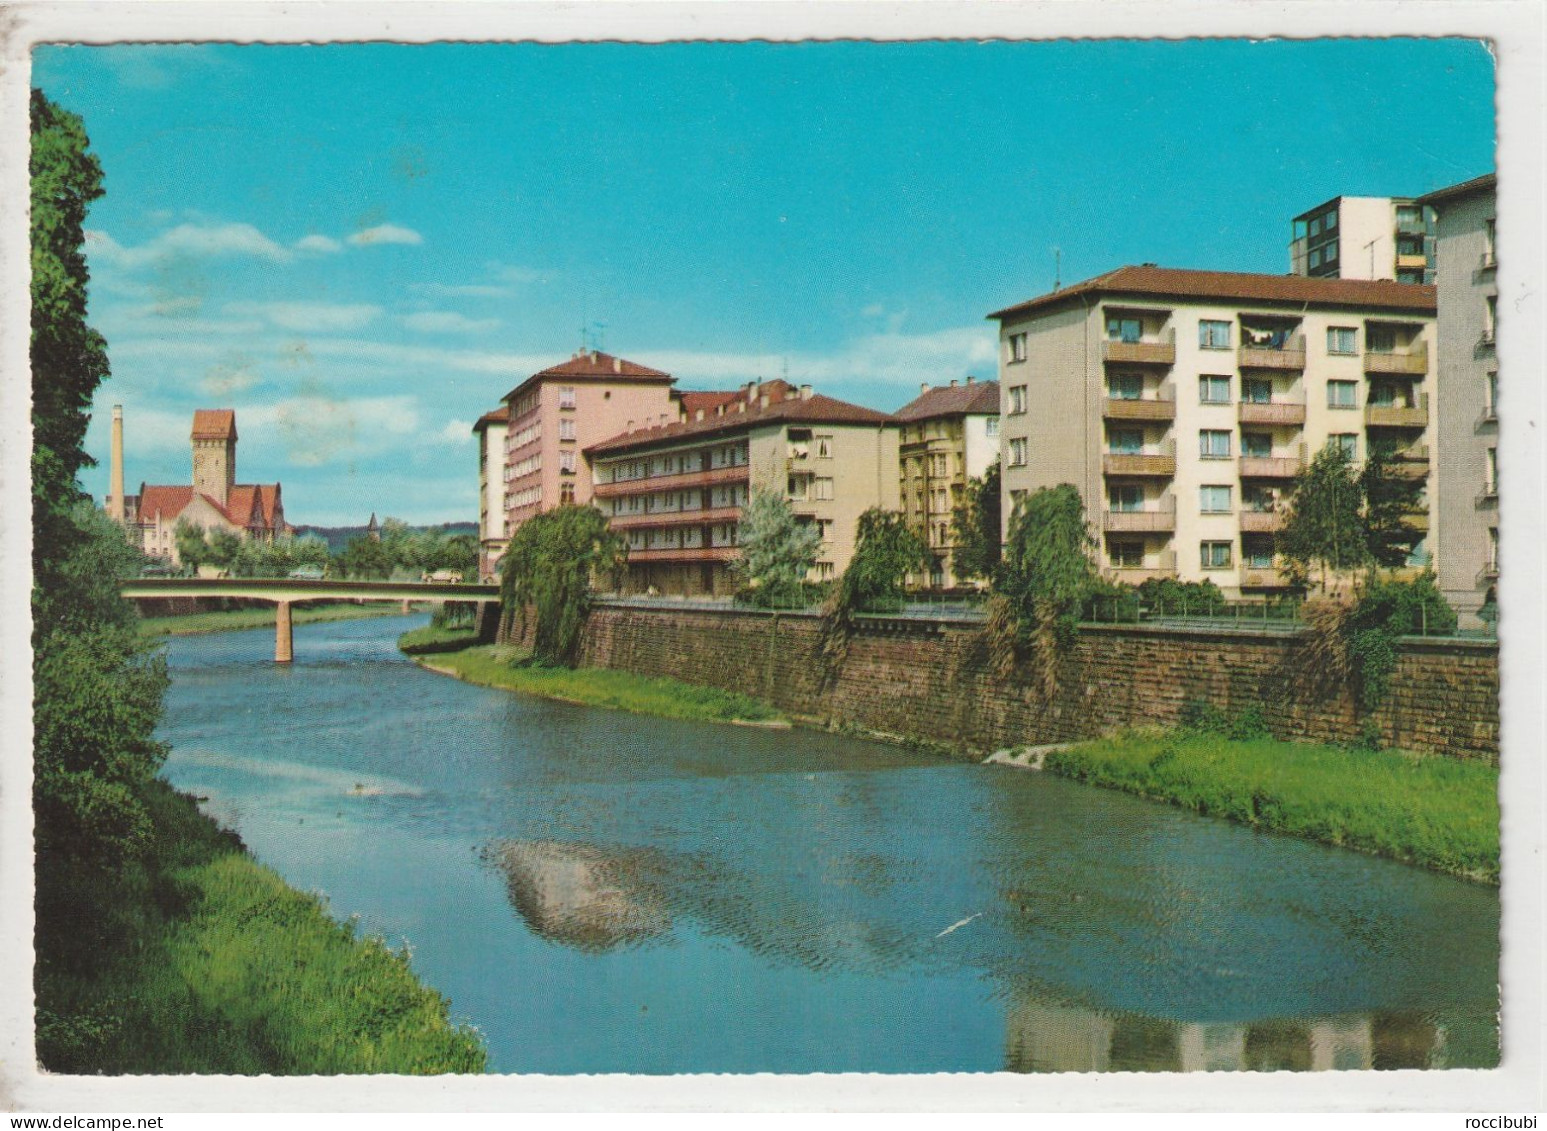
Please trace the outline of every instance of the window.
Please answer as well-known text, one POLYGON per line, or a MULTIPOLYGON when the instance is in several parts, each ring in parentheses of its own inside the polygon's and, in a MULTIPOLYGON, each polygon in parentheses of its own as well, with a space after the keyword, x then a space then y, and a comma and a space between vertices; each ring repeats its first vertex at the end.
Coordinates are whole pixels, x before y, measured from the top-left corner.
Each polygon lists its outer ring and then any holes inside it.
POLYGON ((560 505, 571 504, 575 503, 575 484, 571 481, 563 481, 560 487, 560 505))
POLYGON ((1109 555, 1110 565, 1114 568, 1142 568, 1144 564, 1144 546, 1142 542, 1136 541, 1116 541, 1109 543, 1109 555))
POLYGON ((1008 342, 1008 353, 1009 361, 1013 363, 1025 362, 1027 355, 1027 334, 1023 332, 1009 335, 1008 342))
POLYGON ((1008 414, 1018 414, 1026 412, 1026 385, 1010 386, 1008 392, 1008 414))
POLYGON ((576 406, 576 395, 574 387, 566 386, 560 388, 559 399, 559 407, 562 409, 574 409, 576 406))
POLYGON ((572 450, 561 450, 559 454, 559 468, 561 473, 572 474, 575 472, 575 452, 572 450))
POLYGON ((1231 329, 1231 323, 1226 321, 1200 320, 1199 327, 1199 347, 1207 349, 1230 349, 1231 329))
POLYGON ((1418 205, 1397 205, 1396 210, 1397 223, 1404 226, 1417 225, 1421 219, 1420 211, 1418 205))
POLYGON ((1243 379, 1243 388, 1242 397, 1243 401, 1255 404, 1266 404, 1272 401, 1272 379, 1253 378, 1243 379))
POLYGON ((1243 510, 1254 513, 1270 513, 1275 510, 1277 499, 1274 491, 1260 486, 1254 487, 1243 487, 1243 510))
POLYGON ((1231 512, 1231 487, 1227 485, 1205 485, 1200 487, 1200 512, 1206 514, 1226 514, 1231 512))
POLYGON ((1327 331, 1327 353, 1335 355, 1353 355, 1356 351, 1356 329, 1351 327, 1329 327, 1327 331))
POLYGON ((1497 296, 1488 296, 1484 312, 1484 327, 1481 340, 1485 344, 1491 344, 1495 342, 1497 325, 1497 296))
POLYGON ((1112 399, 1131 400, 1140 399, 1143 391, 1143 376, 1136 374, 1119 374, 1112 376, 1109 380, 1109 395, 1112 399))
POLYGON ((996 416, 988 416, 985 421, 985 432, 988 437, 997 437, 999 434, 1000 417, 996 416))
POLYGON ((1482 258, 1482 267, 1487 268, 1494 267, 1496 263, 1496 243, 1495 220, 1491 218, 1485 220, 1484 224, 1485 246, 1482 258))
POLYGON ((1200 458, 1207 459, 1228 459, 1231 455, 1231 432, 1223 430, 1201 430, 1199 434, 1200 444, 1200 458))
POLYGON ((1109 434, 1109 452, 1113 454, 1126 454, 1131 455, 1140 454, 1143 447, 1143 431, 1135 429, 1110 429, 1109 434))
POLYGON ((1496 372, 1490 372, 1487 376, 1485 410, 1485 418, 1491 420, 1497 418, 1498 398, 1498 380, 1496 372))
POLYGON ((1358 460, 1358 435, 1354 433, 1331 434, 1326 442, 1328 446, 1339 451, 1350 460, 1358 460))
POLYGON ((1399 403, 1397 387, 1390 384, 1373 384, 1367 399, 1368 404, 1379 407, 1394 407, 1399 403))
POLYGON ((1012 438, 1009 443, 1009 466, 1024 466, 1027 461, 1027 440, 1023 438, 1012 438))
POLYGON ((575 440, 575 422, 573 418, 565 418, 559 420, 559 439, 571 441, 575 440))
POLYGON ((1144 511, 1144 488, 1138 484, 1113 484, 1108 487, 1109 510, 1128 513, 1144 511))
POLYGON ((1335 262, 1338 257, 1338 246, 1336 242, 1328 243, 1322 250, 1324 261, 1329 264, 1335 262))
POLYGON ((1230 400, 1230 378, 1226 376, 1203 375, 1199 377, 1200 402, 1208 404, 1228 404, 1230 400))
POLYGON ((1027 492, 1025 489, 1011 489, 1009 493, 1011 504, 1011 513, 1012 515, 1021 509, 1024 503, 1027 492))
POLYGON ((1397 255, 1402 256, 1420 256, 1425 254, 1424 247, 1424 240, 1420 236, 1400 236, 1397 242, 1397 255))
POLYGON ((1274 555, 1272 541, 1265 541, 1253 540, 1243 545, 1243 557, 1248 567, 1254 569, 1270 569, 1274 567, 1274 555))
POLYGON ((1488 535, 1488 557, 1487 564, 1491 570, 1497 571, 1499 564, 1499 535, 1498 528, 1489 528, 1488 535))
POLYGON ((1337 227, 1338 219, 1338 213, 1334 211, 1325 215, 1324 220, 1324 226, 1326 231, 1331 232, 1337 227))
POLYGON ((1396 348, 1396 329, 1391 326, 1376 324, 1367 326, 1366 337, 1366 347, 1369 352, 1384 353, 1393 353, 1396 348))
POLYGON ((819 501, 829 501, 833 499, 834 481, 832 477, 818 477, 813 480, 812 499, 819 501))
POLYGON ((817 458, 824 459, 828 459, 832 458, 832 437, 819 437, 816 442, 817 444, 817 458))
POLYGON ((1357 407, 1357 382, 1341 380, 1332 380, 1327 382, 1327 403, 1329 408, 1351 409, 1357 407))
POLYGON ((1140 342, 1142 337, 1142 324, 1139 319, 1112 316, 1107 319, 1107 336, 1109 340, 1132 344, 1140 342))
POLYGON ((1320 249, 1312 249, 1309 255, 1309 263, 1310 267, 1315 268, 1321 266, 1322 258, 1322 253, 1320 249))
POLYGON ((1247 432, 1242 434, 1242 455, 1251 458, 1272 458, 1272 441, 1270 433, 1247 432))
POLYGON ((1498 494, 1497 448, 1491 447, 1486 450, 1485 487, 1485 495, 1494 496, 1498 494))
POLYGON ((1318 217, 1311 220, 1309 231, 1311 237, 1315 237, 1321 235, 1322 225, 1322 218, 1318 217))
POLYGON ((1206 570, 1215 569, 1227 569, 1231 567, 1233 543, 1226 541, 1204 541, 1200 545, 1201 568, 1206 570))

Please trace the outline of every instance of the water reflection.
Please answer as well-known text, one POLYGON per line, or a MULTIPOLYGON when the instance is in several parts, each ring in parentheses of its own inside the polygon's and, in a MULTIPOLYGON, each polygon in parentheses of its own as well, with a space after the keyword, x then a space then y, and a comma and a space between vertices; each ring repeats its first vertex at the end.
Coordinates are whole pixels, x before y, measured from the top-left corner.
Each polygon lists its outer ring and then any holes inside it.
POLYGON ((592 845, 537 841, 494 844, 485 850, 485 860, 496 865, 505 874, 511 903, 532 931, 549 940, 589 951, 605 950, 661 934, 671 925, 654 876, 658 872, 648 851, 606 852, 592 845))

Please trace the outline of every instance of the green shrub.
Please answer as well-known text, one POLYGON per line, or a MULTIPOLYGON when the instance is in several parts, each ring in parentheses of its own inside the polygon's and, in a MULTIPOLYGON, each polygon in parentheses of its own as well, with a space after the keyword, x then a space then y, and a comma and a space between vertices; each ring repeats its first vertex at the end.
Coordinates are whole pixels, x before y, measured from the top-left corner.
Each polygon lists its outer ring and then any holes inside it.
POLYGON ((1396 643, 1399 637, 1423 632, 1443 635, 1454 631, 1458 619, 1439 590, 1431 570, 1409 583, 1373 576, 1359 591, 1356 603, 1344 618, 1343 627, 1354 672, 1359 706, 1366 712, 1375 710, 1385 698, 1389 689, 1389 679, 1397 664, 1396 643))

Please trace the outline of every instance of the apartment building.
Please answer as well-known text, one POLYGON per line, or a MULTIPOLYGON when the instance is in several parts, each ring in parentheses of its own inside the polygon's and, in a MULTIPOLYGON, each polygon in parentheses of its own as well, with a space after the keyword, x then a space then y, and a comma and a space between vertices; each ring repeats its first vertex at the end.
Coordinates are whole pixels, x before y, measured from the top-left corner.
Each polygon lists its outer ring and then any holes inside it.
POLYGON ((672 394, 672 375, 594 350, 582 350, 566 361, 533 374, 503 398, 506 414, 505 454, 502 474, 506 539, 523 521, 564 503, 588 503, 592 497, 592 474, 582 455, 587 447, 634 427, 675 421, 680 409, 672 394))
POLYGON ((859 515, 872 506, 898 509, 898 430, 891 416, 776 381, 748 384, 735 393, 682 394, 680 415, 666 424, 635 419, 632 429, 585 449, 593 471, 595 501, 630 545, 625 590, 684 595, 722 595, 735 591, 728 566, 737 556, 740 518, 752 492, 760 488, 782 492, 801 521, 815 524, 822 538, 812 579, 835 578, 849 564, 859 515))
POLYGON ((1429 284, 1434 281, 1432 212, 1421 202, 1412 198, 1339 196, 1293 218, 1290 248, 1291 273, 1307 277, 1370 280, 1392 280, 1405 283, 1429 284))
POLYGON ((472 428, 479 442, 479 574, 481 580, 489 581, 495 578, 498 563, 508 543, 506 518, 504 473, 508 432, 508 408, 503 406, 480 417, 472 428))
MULTIPOLYGON (((1396 454, 1399 473, 1428 481, 1431 462, 1435 289, 1398 283, 1180 270, 1147 265, 1125 267, 988 315, 1000 322, 1004 515, 1030 491, 1069 482, 1079 489, 1100 542, 1099 561, 1106 576, 1133 584, 1154 577, 1213 581, 1229 595, 1272 593, 1286 582, 1273 545, 1282 523, 1281 504, 1310 456, 1326 444, 1336 444, 1361 461, 1376 443, 1396 454)), ((1411 521, 1428 532, 1428 509, 1411 521)), ((1413 561, 1426 561, 1427 545, 1419 544, 1413 561)))
POLYGON ((1466 625, 1476 626, 1478 609, 1493 600, 1498 574, 1498 369, 1495 347, 1497 305, 1495 221, 1496 211, 1496 176, 1492 173, 1427 194, 1419 200, 1435 212, 1438 363, 1435 418, 1437 460, 1435 494, 1437 507, 1436 556, 1439 585, 1466 625))
POLYGON ((906 523, 927 542, 934 562, 928 577, 920 580, 937 587, 959 585, 954 562, 954 514, 965 502, 968 479, 980 477, 999 456, 999 385, 996 381, 979 382, 969 375, 963 385, 953 378, 946 386, 921 385, 921 395, 894 414, 900 426, 900 496, 906 523))

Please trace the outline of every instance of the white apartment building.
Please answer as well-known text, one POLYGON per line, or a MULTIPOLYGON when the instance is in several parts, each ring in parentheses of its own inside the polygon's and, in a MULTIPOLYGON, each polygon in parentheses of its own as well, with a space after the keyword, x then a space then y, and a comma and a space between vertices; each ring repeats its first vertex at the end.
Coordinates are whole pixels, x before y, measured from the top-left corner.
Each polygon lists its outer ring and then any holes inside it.
POLYGON ((1436 556, 1440 587, 1467 627, 1478 625, 1477 611, 1494 597, 1498 575, 1498 366, 1494 342, 1497 327, 1496 176, 1492 173, 1433 192, 1420 199, 1436 213, 1436 289, 1438 304, 1438 377, 1435 401, 1437 537, 1436 556))
POLYGON ((495 579, 497 565, 508 543, 505 501, 504 472, 508 431, 508 408, 504 406, 483 415, 472 428, 479 442, 479 578, 486 581, 495 579))
MULTIPOLYGON (((1006 532, 1013 507, 1032 490, 1068 483, 1078 488, 1099 541, 1099 564, 1107 577, 1135 584, 1152 577, 1213 581, 1229 596, 1270 593, 1287 583, 1273 545, 1282 520, 1280 504, 1311 455, 1330 442, 1362 461, 1375 443, 1396 452, 1400 473, 1427 480, 1430 474, 1435 305, 1434 288, 1398 283, 1180 270, 1145 265, 1125 267, 988 315, 1000 322, 1001 431, 1006 532)), ((1410 520, 1427 533, 1431 517, 1427 509, 1410 520)), ((1413 562, 1427 561, 1427 545, 1419 544, 1413 562)))
POLYGON ((1310 277, 1428 283, 1434 282, 1432 214, 1423 203, 1412 198, 1339 196, 1293 218, 1290 248, 1291 273, 1310 277))

